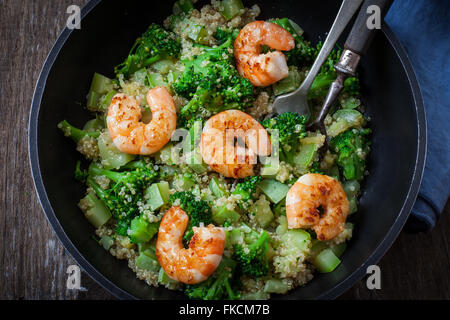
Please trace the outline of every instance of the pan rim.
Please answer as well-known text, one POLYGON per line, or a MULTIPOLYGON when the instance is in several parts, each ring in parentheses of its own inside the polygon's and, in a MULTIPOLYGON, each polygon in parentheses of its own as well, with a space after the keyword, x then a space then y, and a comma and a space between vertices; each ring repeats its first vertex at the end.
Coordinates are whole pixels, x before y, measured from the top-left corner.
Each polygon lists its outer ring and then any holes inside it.
MULTIPOLYGON (((406 197, 394 223, 373 252, 364 262, 347 277, 331 288, 319 295, 315 299, 335 299, 346 291, 365 275, 367 267, 377 263, 391 246, 404 226, 417 197, 425 166, 427 142, 426 117, 421 91, 415 73, 405 49, 387 24, 383 22, 382 31, 397 55, 405 71, 412 94, 416 113, 418 134, 416 159, 411 183, 406 197)), ((47 194, 43 181, 39 163, 38 140, 38 122, 41 104, 46 82, 60 51, 73 32, 66 27, 59 36, 47 57, 36 84, 31 105, 28 128, 28 151, 31 170, 34 186, 41 206, 48 220, 59 240, 84 271, 102 287, 119 299, 138 299, 138 298, 116 285, 94 267, 80 252, 67 235, 55 214, 47 194)), ((81 15, 83 20, 102 0, 90 0, 82 9, 81 15)))

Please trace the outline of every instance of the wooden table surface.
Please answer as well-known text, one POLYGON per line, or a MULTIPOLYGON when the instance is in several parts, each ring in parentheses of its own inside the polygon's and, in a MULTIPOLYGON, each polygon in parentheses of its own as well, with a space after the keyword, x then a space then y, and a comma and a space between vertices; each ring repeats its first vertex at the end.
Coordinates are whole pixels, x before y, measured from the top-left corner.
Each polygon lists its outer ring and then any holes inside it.
MULTIPOLYGON (((56 237, 45 217, 37 199, 30 172, 27 147, 27 132, 29 112, 33 91, 41 68, 48 53, 64 26, 68 15, 65 11, 70 4, 83 5, 87 0, 0 0, 0 108, 3 119, 0 123, 0 143, 4 148, 0 155, 0 242, 0 299, 115 299, 87 275, 83 273, 81 285, 84 291, 66 290, 67 267, 75 263, 56 237)), ((401 234, 392 247, 379 263, 382 275, 382 290, 367 290, 364 278, 340 298, 347 299, 450 299, 450 212, 450 203, 448 203, 442 219, 431 233, 423 234, 401 234)))

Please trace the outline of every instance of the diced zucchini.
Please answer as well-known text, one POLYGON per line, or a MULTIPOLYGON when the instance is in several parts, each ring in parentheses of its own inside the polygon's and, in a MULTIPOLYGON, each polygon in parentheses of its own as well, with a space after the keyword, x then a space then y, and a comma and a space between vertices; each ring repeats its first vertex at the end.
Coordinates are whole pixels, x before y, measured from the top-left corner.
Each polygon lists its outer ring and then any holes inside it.
POLYGON ((240 214, 233 210, 228 209, 226 205, 225 205, 220 208, 217 211, 213 212, 212 218, 215 223, 220 225, 224 225, 225 222, 233 223, 239 220, 240 218, 240 214))
POLYGON ((274 215, 272 211, 270 206, 270 202, 263 196, 262 196, 252 205, 251 212, 254 213, 257 222, 262 228, 266 228, 273 220, 274 219, 274 215))
POLYGON ((158 223, 151 223, 142 217, 135 217, 131 222, 130 227, 128 230, 128 234, 133 243, 142 243, 150 241, 158 231, 159 225, 158 223))
POLYGON ((277 181, 272 179, 265 179, 258 184, 258 186, 264 194, 268 197, 270 201, 276 204, 278 203, 285 198, 288 191, 289 191, 289 187, 288 186, 277 181))
POLYGON ((187 164, 192 170, 198 174, 201 174, 207 172, 207 166, 203 161, 203 159, 200 153, 196 151, 193 151, 188 155, 187 160, 187 164))
POLYGON ((99 136, 98 141, 98 146, 103 165, 105 169, 117 169, 123 166, 132 161, 136 158, 136 155, 132 155, 124 153, 118 150, 114 144, 108 132, 106 131, 99 136))
POLYGON ((346 249, 347 246, 345 242, 344 242, 337 245, 332 246, 331 248, 334 254, 339 258, 340 258, 346 249))
POLYGON ((264 292, 266 293, 270 293, 285 294, 289 290, 289 286, 287 283, 280 279, 270 279, 266 281, 264 288, 264 292))
POLYGON ((152 211, 155 211, 160 208, 164 205, 168 203, 169 197, 169 183, 165 181, 162 182, 153 184, 149 187, 147 188, 145 192, 144 197, 147 201, 147 203, 152 211))
POLYGON ((351 180, 343 183, 343 188, 347 195, 348 201, 349 199, 350 210, 349 214, 355 213, 357 210, 357 197, 360 190, 360 185, 358 181, 356 180, 351 180))
POLYGON ((94 75, 91 84, 90 90, 88 96, 88 101, 87 105, 89 109, 93 110, 97 110, 100 102, 100 98, 104 95, 113 90, 113 81, 110 79, 98 73, 94 73, 94 75))
POLYGON ((151 68, 155 70, 159 73, 165 75, 169 73, 171 71, 177 70, 174 60, 168 59, 163 59, 152 64, 151 68))
POLYGON ((291 92, 297 89, 300 85, 303 80, 297 68, 292 66, 289 68, 289 72, 288 77, 287 77, 279 81, 273 85, 273 89, 274 93, 276 96, 291 92))
POLYGON ((334 122, 327 128, 327 132, 330 137, 334 137, 352 128, 362 127, 365 123, 365 120, 363 116, 359 111, 351 109, 342 109, 335 112, 333 116, 334 122))
POLYGON ((159 86, 163 86, 167 87, 168 85, 164 80, 163 76, 159 73, 149 73, 147 77, 149 83, 152 88, 159 86))
POLYGON ((213 177, 210 182, 209 187, 211 191, 214 195, 215 197, 220 198, 226 195, 227 191, 224 185, 215 177, 213 177))
POLYGON ((219 9, 219 11, 226 20, 230 20, 239 15, 244 8, 244 6, 241 0, 222 0, 219 9))
POLYGON ((110 236, 105 235, 103 236, 102 236, 99 242, 102 246, 104 249, 108 251, 112 246, 114 243, 114 239, 110 236))
POLYGON ((152 258, 156 259, 156 249, 155 245, 149 242, 144 242, 146 243, 139 243, 138 245, 139 253, 142 253, 152 258))
POLYGON ((171 287, 175 287, 178 283, 178 282, 172 279, 166 274, 162 268, 159 271, 158 279, 158 283, 162 284, 170 288, 171 287))
POLYGON ((293 162, 298 169, 303 173, 307 173, 306 172, 313 162, 316 152, 318 148, 317 144, 306 144, 302 143, 298 152, 294 155, 293 162))
POLYGON ((173 13, 176 15, 183 13, 188 14, 194 7, 193 3, 189 0, 180 0, 176 1, 173 7, 173 13))
POLYGON ((208 44, 208 33, 205 27, 204 26, 195 24, 189 23, 186 32, 187 36, 192 40, 197 43, 202 44, 208 44))
POLYGON ((311 241, 311 237, 309 233, 302 229, 291 229, 293 230, 288 230, 284 233, 282 237, 282 241, 290 244, 290 248, 294 251, 298 251, 299 250, 304 251, 308 248, 311 241))
POLYGON ((340 102, 343 109, 354 109, 358 108, 361 104, 361 101, 358 99, 354 97, 349 97, 345 99, 342 99, 340 102))
POLYGON ((275 178, 280 169, 280 168, 279 164, 265 164, 262 169, 260 175, 265 178, 275 178))
POLYGON ((94 192, 89 192, 81 201, 88 203, 89 206, 84 213, 87 220, 96 228, 98 228, 108 222, 112 215, 109 210, 104 203, 104 202, 99 199, 94 192))
POLYGON ((179 187, 186 191, 189 191, 192 187, 196 185, 196 182, 192 174, 188 173, 186 173, 177 178, 177 182, 176 182, 179 187))
POLYGON ((318 270, 319 272, 324 273, 332 272, 340 264, 341 260, 334 254, 332 249, 328 248, 319 253, 315 258, 314 260, 314 264, 318 270))
POLYGON ((172 165, 174 164, 174 160, 172 156, 173 148, 173 144, 170 142, 169 141, 156 155, 157 159, 161 162, 166 165, 172 165))
POLYGON ((316 239, 314 240, 313 240, 311 248, 311 256, 315 257, 319 254, 324 250, 330 247, 324 242, 316 239))
POLYGON ((148 270, 150 271, 157 272, 161 269, 159 264, 157 260, 143 253, 141 253, 135 262, 137 267, 144 270, 148 270))

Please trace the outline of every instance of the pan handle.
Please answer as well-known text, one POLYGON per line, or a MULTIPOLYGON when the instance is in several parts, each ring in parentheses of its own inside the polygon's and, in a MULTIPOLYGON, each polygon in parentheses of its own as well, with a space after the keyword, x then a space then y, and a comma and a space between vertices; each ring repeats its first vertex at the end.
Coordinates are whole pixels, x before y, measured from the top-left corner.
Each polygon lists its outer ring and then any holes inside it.
POLYGON ((355 23, 345 43, 344 48, 350 50, 355 53, 361 56, 365 54, 372 40, 375 35, 377 28, 369 29, 367 22, 370 16, 371 11, 370 9, 368 13, 368 8, 372 6, 378 6, 375 9, 379 8, 381 22, 391 5, 394 0, 365 0, 359 13, 355 23))

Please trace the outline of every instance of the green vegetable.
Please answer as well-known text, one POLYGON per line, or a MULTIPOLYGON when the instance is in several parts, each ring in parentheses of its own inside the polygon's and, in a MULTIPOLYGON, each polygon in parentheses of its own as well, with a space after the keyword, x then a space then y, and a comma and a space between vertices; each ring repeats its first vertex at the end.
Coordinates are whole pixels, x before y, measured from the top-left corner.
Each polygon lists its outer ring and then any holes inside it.
POLYGON ((163 76, 159 73, 150 72, 152 73, 148 73, 147 78, 149 85, 153 88, 159 86, 163 86, 167 87, 168 85, 164 80, 163 76))
POLYGON ((143 253, 141 253, 136 260, 136 266, 141 269, 155 272, 159 272, 160 268, 160 266, 157 260, 157 259, 150 257, 147 255, 143 253))
POLYGON ((161 181, 163 182, 153 184, 148 188, 146 189, 144 197, 149 205, 151 210, 155 211, 160 208, 164 205, 168 203, 169 199, 169 183, 165 181, 161 181))
POLYGON ((192 237, 194 233, 192 227, 201 225, 199 224, 204 222, 204 225, 208 225, 212 223, 212 212, 207 202, 199 199, 191 192, 185 191, 181 192, 176 192, 170 196, 169 201, 173 206, 175 201, 189 216, 189 222, 185 234, 183 238, 188 243, 192 237))
POLYGON ((84 182, 86 179, 88 175, 87 172, 81 169, 81 161, 77 161, 75 170, 74 175, 75 179, 81 182, 84 182))
POLYGON ((337 257, 341 257, 341 256, 344 252, 347 246, 345 242, 344 242, 337 245, 332 246, 331 248, 333 252, 337 257))
POLYGON ((185 70, 172 85, 175 91, 178 95, 190 100, 187 105, 183 106, 180 111, 179 120, 179 126, 185 127, 189 127, 194 121, 209 118, 211 115, 224 110, 233 109, 244 109, 252 105, 255 98, 253 91, 253 86, 249 80, 241 77, 234 66, 233 47, 233 39, 231 34, 224 43, 217 47, 211 47, 196 45, 202 49, 203 53, 190 60, 184 61, 185 70))
POLYGON ((229 21, 230 20, 239 15, 244 8, 244 6, 241 0, 222 0, 219 9, 219 11, 225 19, 229 21))
POLYGON ((139 253, 142 253, 152 258, 156 259, 156 247, 154 243, 148 242, 144 242, 146 243, 139 243, 138 246, 139 253))
POLYGON ((113 81, 110 79, 98 73, 94 73, 94 75, 91 84, 90 90, 88 95, 88 99, 87 106, 89 110, 96 111, 104 110, 99 108, 100 104, 104 102, 101 101, 101 97, 109 92, 113 92, 113 81))
POLYGON ((88 132, 100 131, 100 130, 104 129, 104 120, 98 117, 94 118, 96 119, 92 119, 88 121, 87 121, 82 130, 88 132))
POLYGON ((285 294, 289 290, 289 286, 287 283, 280 279, 270 279, 266 281, 264 288, 264 292, 266 293, 270 293, 285 294))
POLYGON ((186 285, 185 293, 190 299, 213 300, 222 300, 227 299, 234 300, 240 298, 240 293, 233 289, 233 285, 232 281, 236 270, 236 262, 233 260, 224 256, 216 271, 204 282, 194 285, 186 285))
POLYGON ((272 142, 277 136, 281 152, 280 157, 288 163, 292 163, 292 159, 296 151, 300 139, 306 137, 306 127, 305 129, 306 117, 303 115, 301 116, 293 112, 285 112, 274 118, 264 120, 262 124, 271 135, 272 142))
POLYGON ((209 187, 211 191, 214 195, 215 197, 220 198, 226 195, 227 193, 226 187, 215 177, 213 177, 210 182, 209 187))
POLYGON ((156 24, 151 24, 145 33, 141 37, 137 39, 125 61, 116 67, 115 70, 116 75, 123 74, 125 78, 128 78, 137 71, 143 68, 147 67, 153 63, 163 59, 172 58, 178 58, 180 54, 181 48, 180 40, 176 36, 175 34, 156 24))
POLYGON ((128 235, 130 239, 133 243, 144 243, 150 241, 158 231, 159 225, 158 223, 151 223, 142 216, 134 218, 131 222, 130 227, 128 230, 128 235))
POLYGON ((206 164, 203 161, 203 159, 200 153, 195 150, 191 152, 186 161, 187 164, 195 173, 200 174, 207 172, 208 168, 206 164))
POLYGON ((101 135, 98 131, 85 131, 77 128, 68 123, 66 120, 64 120, 58 124, 58 128, 63 132, 65 136, 70 138, 76 143, 77 143, 81 140, 86 137, 97 138, 101 135))
POLYGON ((289 247, 294 251, 300 251, 298 250, 304 251, 307 249, 309 244, 311 240, 311 237, 309 233, 304 230, 300 229, 294 229, 292 230, 288 230, 284 233, 282 237, 282 241, 285 242, 289 243, 289 247))
POLYGON ((298 67, 302 67, 309 66, 314 60, 318 52, 317 49, 312 46, 310 42, 306 41, 303 36, 303 31, 296 23, 286 17, 281 19, 276 19, 271 21, 287 30, 294 38, 295 42, 295 46, 292 50, 283 52, 287 55, 287 61, 289 66, 293 65, 298 67))
POLYGON ((322 251, 315 257, 314 262, 315 267, 317 268, 319 272, 324 273, 332 272, 339 265, 341 261, 340 260, 333 252, 333 250, 328 248, 322 251))
POLYGON ((258 176, 251 176, 253 177, 248 177, 244 179, 236 185, 235 190, 231 193, 233 194, 242 196, 241 197, 241 202, 247 202, 254 199, 254 193, 255 195, 257 185, 262 181, 262 177, 258 176))
POLYGON ((290 68, 289 66, 289 76, 281 80, 273 85, 273 89, 274 93, 276 96, 291 92, 295 90, 300 86, 303 79, 298 70, 296 67, 291 66, 290 68))
POLYGON ((194 175, 190 173, 186 173, 182 175, 177 179, 177 183, 184 191, 188 191, 197 184, 196 183, 196 182, 193 176, 194 175))
POLYGON ((92 192, 90 192, 81 200, 79 205, 84 212, 86 218, 96 229, 108 222, 112 216, 110 211, 100 199, 92 192))
POLYGON ((235 244, 234 247, 235 252, 234 253, 235 258, 238 262, 241 269, 244 274, 249 276, 258 277, 265 276, 267 273, 269 268, 268 263, 268 259, 267 255, 268 247, 270 241, 270 237, 266 231, 263 231, 259 236, 256 241, 252 242, 249 244, 235 244))
POLYGON ((276 180, 270 179, 265 179, 258 184, 258 186, 261 190, 269 199, 269 200, 275 204, 279 203, 279 202, 285 198, 288 191, 289 191, 289 187, 286 185, 276 180))
POLYGON ((265 164, 262 169, 260 175, 264 178, 275 178, 280 169, 280 168, 279 164, 265 164))
POLYGON ((156 172, 150 164, 143 169, 141 167, 131 171, 117 172, 99 168, 95 164, 91 164, 89 171, 89 176, 87 179, 87 185, 93 189, 98 197, 103 201, 117 220, 117 226, 116 231, 118 234, 126 236, 131 220, 138 215, 138 202, 144 202, 143 192, 148 185, 150 185, 157 176, 156 172), (105 190, 98 185, 94 179, 95 176, 105 176, 113 182, 110 188, 105 190))
POLYGON ((349 201, 350 206, 350 210, 349 214, 355 213, 357 210, 357 199, 360 188, 360 185, 358 181, 354 180, 350 180, 343 183, 343 188, 347 195, 347 197, 349 201))
POLYGON ((334 137, 352 128, 360 128, 365 124, 365 120, 363 116, 360 112, 356 110, 346 109, 336 111, 333 115, 333 118, 336 120, 327 128, 327 132, 330 137, 334 137))
POLYGON ((227 222, 229 223, 233 223, 239 220, 240 218, 240 214, 233 210, 228 209, 226 205, 224 205, 215 212, 213 212, 212 219, 215 223, 219 225, 224 225, 226 221, 227 222))
POLYGON ((366 163, 365 159, 370 150, 370 143, 368 136, 370 133, 370 129, 353 129, 345 132, 332 139, 330 143, 331 150, 338 155, 336 162, 341 170, 343 175, 346 180, 355 180, 359 181, 363 179, 366 163))
POLYGON ((191 23, 189 23, 187 29, 186 28, 186 33, 188 37, 189 38, 195 42, 201 44, 208 44, 208 32, 204 26, 191 23))
POLYGON ((174 14, 179 14, 181 13, 188 14, 194 7, 193 3, 189 0, 179 0, 177 1, 176 1, 173 7, 173 10, 174 14))
POLYGON ((316 153, 318 149, 318 145, 316 144, 301 144, 300 147, 299 151, 295 154, 293 158, 293 162, 299 171, 302 172, 306 173, 311 166, 313 162, 316 153))
POLYGON ((179 282, 172 279, 166 274, 162 268, 159 270, 158 279, 158 283, 162 284, 168 287, 169 288, 174 288, 179 282))
POLYGON ((134 160, 137 156, 124 153, 117 149, 112 140, 108 132, 104 132, 99 136, 98 141, 98 145, 100 156, 102 160, 102 163, 105 169, 116 169, 121 167, 134 160))
POLYGON ((112 237, 105 235, 104 236, 103 235, 99 241, 99 244, 102 245, 103 248, 108 251, 112 246, 114 243, 114 239, 112 237))

